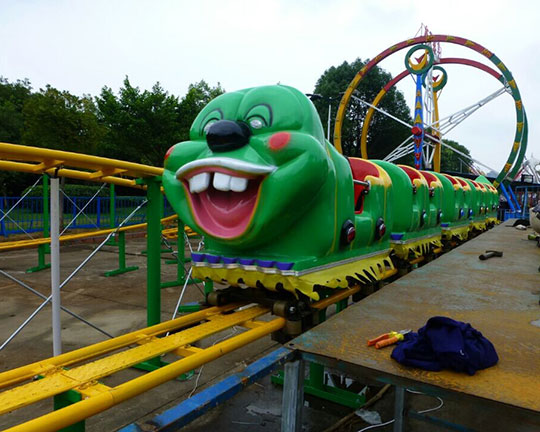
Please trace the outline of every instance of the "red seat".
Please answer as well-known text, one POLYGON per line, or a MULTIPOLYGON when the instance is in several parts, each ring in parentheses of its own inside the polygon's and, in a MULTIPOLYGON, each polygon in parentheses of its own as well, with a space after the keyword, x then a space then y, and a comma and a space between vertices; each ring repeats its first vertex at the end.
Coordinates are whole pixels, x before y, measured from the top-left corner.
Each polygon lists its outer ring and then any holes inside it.
MULTIPOLYGON (((369 176, 380 178, 380 174, 376 165, 364 159, 356 158, 347 158, 351 167, 352 175, 354 180, 366 181, 366 177, 369 176)), ((354 190, 355 214, 361 214, 363 210, 363 205, 365 193, 368 189, 367 186, 354 183, 354 190)))
POLYGON ((460 184, 456 178, 448 174, 443 174, 448 180, 450 180, 453 185, 460 185, 460 184))
POLYGON ((430 186, 432 182, 438 183, 437 182, 438 178, 433 174, 427 171, 421 170, 420 172, 424 177, 430 186))
POLYGON ((420 179, 420 181, 423 177, 422 176, 417 170, 405 165, 397 165, 402 169, 403 169, 410 179, 412 184, 414 184, 414 180, 416 179, 420 179))
POLYGON ((464 188, 470 187, 468 183, 464 180, 460 178, 456 179, 458 180, 461 185, 461 186, 466 187, 464 188))

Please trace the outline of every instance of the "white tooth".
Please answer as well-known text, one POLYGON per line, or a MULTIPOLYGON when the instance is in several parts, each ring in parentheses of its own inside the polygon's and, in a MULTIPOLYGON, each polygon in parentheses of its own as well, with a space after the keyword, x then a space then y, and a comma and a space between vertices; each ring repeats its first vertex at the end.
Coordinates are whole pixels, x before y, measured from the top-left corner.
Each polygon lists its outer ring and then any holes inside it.
POLYGON ((231 176, 222 173, 216 172, 214 173, 213 184, 214 188, 223 191, 229 191, 230 189, 231 176))
POLYGON ((230 185, 230 189, 235 192, 242 192, 246 190, 248 183, 248 179, 239 177, 232 177, 231 180, 230 185))
POLYGON ((206 172, 198 174, 189 179, 190 193, 198 193, 206 190, 210 182, 210 173, 206 172))

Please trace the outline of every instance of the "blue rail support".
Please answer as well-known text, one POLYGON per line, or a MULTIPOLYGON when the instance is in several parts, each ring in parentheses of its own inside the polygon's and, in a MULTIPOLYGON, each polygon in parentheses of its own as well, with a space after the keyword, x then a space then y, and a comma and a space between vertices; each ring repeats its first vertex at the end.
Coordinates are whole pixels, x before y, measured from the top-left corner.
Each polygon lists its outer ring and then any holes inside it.
POLYGON ((521 210, 521 208, 518 200, 515 195, 513 190, 512 189, 510 185, 508 187, 509 193, 512 197, 513 200, 516 204, 516 209, 519 213, 521 210))
POLYGON ((508 193, 508 192, 503 182, 502 184, 501 182, 500 187, 502 192, 506 199, 511 211, 514 212, 516 211, 515 207, 512 201, 512 199, 508 193))
POLYGON ((144 432, 150 427, 153 432, 170 432, 175 431, 199 417, 212 408, 231 398, 244 388, 274 371, 293 358, 295 352, 285 348, 279 348, 253 363, 241 372, 237 373, 206 389, 148 421, 140 426, 135 423, 130 424, 119 430, 119 432, 144 432))

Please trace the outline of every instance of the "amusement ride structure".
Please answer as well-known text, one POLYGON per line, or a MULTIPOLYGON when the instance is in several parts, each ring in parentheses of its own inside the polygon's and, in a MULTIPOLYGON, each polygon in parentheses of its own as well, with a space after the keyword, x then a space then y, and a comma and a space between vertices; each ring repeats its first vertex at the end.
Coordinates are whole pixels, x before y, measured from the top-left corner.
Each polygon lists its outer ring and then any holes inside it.
MULTIPOLYGON (((53 412, 14 427, 9 431, 49 431, 81 423, 84 419, 271 333, 278 340, 285 341, 322 321, 330 304, 345 308, 350 297, 357 301, 380 287, 382 281, 398 277, 496 224, 499 195, 496 188, 515 176, 526 152, 527 122, 518 87, 509 70, 495 54, 475 42, 459 37, 427 34, 392 45, 360 70, 344 93, 335 121, 334 146, 326 140, 316 109, 300 91, 282 85, 253 88, 224 94, 210 102, 199 114, 191 127, 190 140, 174 145, 165 156, 164 169, 80 154, 0 143, 0 169, 51 175, 51 237, 43 241, 51 244, 51 295, 44 304, 53 301, 54 357, 0 374, 0 415, 50 397, 62 400, 53 412), (60 290, 74 275, 59 283, 58 180, 59 176, 146 189, 147 197, 147 272, 148 328, 63 354, 59 329, 60 290), (492 185, 483 175, 471 180, 439 173, 443 135, 490 100, 506 92, 513 96, 517 126, 509 157, 492 185), (204 247, 191 253, 192 265, 184 284, 177 309, 191 277, 207 281, 207 307, 161 324, 160 301, 161 186, 179 217, 178 254, 184 249, 183 223, 204 237, 204 247), (368 160, 367 138, 370 121, 385 93, 408 74, 416 80, 414 116, 410 137, 382 161, 368 160), (369 106, 362 134, 362 160, 341 155, 341 136, 348 105, 360 81, 383 59, 404 49, 409 49, 405 57, 406 70, 386 84, 369 106), (480 69, 503 83, 501 89, 477 103, 441 120, 438 114, 438 94, 447 82, 443 64, 460 64, 480 69), (465 58, 441 58, 438 44, 458 44, 485 56, 496 68, 465 58), (146 362, 147 374, 111 388, 99 381, 115 372, 146 362), (195 342, 233 326, 243 326, 246 331, 205 349, 193 347, 195 342), (412 152, 416 167, 398 166, 390 162, 412 152), (170 364, 162 363, 161 355, 174 352, 180 359, 170 364), (258 318, 270 312, 277 316, 267 321, 258 318)), ((322 380, 322 371, 313 365, 311 378, 322 380)), ((112 229, 104 234, 112 236, 119 229, 112 229)), ((10 247, 29 247, 28 242, 10 247)))

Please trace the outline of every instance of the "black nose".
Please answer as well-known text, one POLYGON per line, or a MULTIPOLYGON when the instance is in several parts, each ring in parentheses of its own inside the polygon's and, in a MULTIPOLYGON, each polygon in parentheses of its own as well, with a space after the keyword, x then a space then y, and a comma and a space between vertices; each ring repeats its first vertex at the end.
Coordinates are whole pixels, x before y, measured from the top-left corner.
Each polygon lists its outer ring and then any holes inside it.
POLYGON ((232 150, 240 148, 247 144, 251 135, 251 131, 249 127, 246 123, 227 120, 221 120, 212 124, 209 128, 206 135, 207 144, 212 151, 221 152, 232 150))

